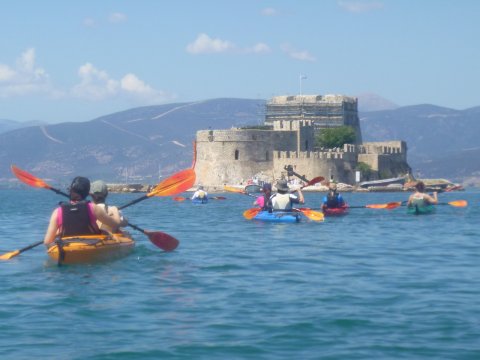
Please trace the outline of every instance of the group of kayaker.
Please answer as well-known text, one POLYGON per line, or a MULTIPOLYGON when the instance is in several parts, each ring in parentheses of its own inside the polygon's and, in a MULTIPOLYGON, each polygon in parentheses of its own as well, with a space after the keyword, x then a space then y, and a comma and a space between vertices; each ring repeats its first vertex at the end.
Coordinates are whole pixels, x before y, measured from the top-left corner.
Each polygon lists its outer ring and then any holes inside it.
POLYGON ((96 181, 91 185, 89 179, 84 177, 74 177, 69 189, 70 201, 61 203, 59 207, 54 210, 51 215, 47 231, 44 238, 44 243, 48 246, 53 243, 58 236, 63 237, 82 235, 90 235, 101 234, 102 232, 112 233, 117 232, 119 228, 127 225, 128 221, 115 206, 107 206, 105 202, 108 194, 108 189, 105 183, 100 180, 96 181), (92 197, 93 202, 86 200, 89 195, 92 197))
MULTIPOLYGON (((298 194, 290 193, 287 181, 284 178, 276 182, 277 192, 272 195, 272 187, 270 183, 264 183, 262 189, 263 194, 255 200, 254 205, 259 206, 264 211, 283 210, 287 211, 293 209, 293 204, 305 204, 303 193, 300 188, 294 191, 298 194)), ((420 181, 415 184, 415 192, 408 198, 407 207, 422 207, 430 205, 434 205, 438 203, 437 192, 433 192, 433 197, 425 193, 425 184, 420 181)), ((345 208, 347 205, 341 194, 337 192, 337 182, 331 181, 328 186, 329 188, 328 193, 323 197, 321 209, 325 211, 333 209, 345 208)))

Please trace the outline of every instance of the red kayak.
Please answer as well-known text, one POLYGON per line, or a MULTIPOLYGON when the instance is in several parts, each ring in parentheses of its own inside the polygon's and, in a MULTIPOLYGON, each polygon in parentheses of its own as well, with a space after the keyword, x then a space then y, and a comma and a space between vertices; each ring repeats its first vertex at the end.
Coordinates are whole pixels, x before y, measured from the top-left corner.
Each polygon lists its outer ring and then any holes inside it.
POLYGON ((328 208, 324 207, 323 210, 322 208, 324 216, 340 216, 348 214, 348 204, 343 205, 343 206, 335 208, 328 208))

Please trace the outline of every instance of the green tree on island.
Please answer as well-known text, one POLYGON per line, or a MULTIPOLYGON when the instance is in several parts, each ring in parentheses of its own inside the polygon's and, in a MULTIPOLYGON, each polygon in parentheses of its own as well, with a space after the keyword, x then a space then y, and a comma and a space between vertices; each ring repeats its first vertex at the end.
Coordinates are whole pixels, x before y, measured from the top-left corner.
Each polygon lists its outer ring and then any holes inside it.
POLYGON ((355 143, 356 137, 354 129, 350 126, 341 126, 337 127, 322 129, 316 137, 316 146, 326 148, 334 148, 343 147, 344 144, 351 144, 355 143))

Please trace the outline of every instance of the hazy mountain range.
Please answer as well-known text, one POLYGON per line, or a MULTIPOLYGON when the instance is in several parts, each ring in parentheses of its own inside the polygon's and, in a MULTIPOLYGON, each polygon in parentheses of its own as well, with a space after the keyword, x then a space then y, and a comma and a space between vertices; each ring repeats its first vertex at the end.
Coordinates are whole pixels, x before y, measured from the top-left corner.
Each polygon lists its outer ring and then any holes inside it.
MULTIPOLYGON (((111 182, 137 182, 157 183, 161 177, 191 165, 192 157, 192 145, 197 129, 227 129, 234 126, 263 124, 265 100, 226 99, 170 104, 136 108, 108 115, 86 122, 65 123, 48 125, 44 124, 29 126, 9 120, 0 120, 0 179, 2 183, 13 181, 10 165, 15 164, 54 184, 67 181, 76 175, 84 175, 94 179, 101 178, 111 182)), ((364 141, 405 140, 408 145, 408 161, 416 176, 427 177, 441 177, 460 182, 475 182, 480 176, 480 164, 477 160, 480 153, 480 140, 478 136, 480 124, 480 107, 463 110, 456 110, 430 105, 399 107, 385 100, 380 106, 389 109, 378 111, 360 111, 360 119, 364 141)))

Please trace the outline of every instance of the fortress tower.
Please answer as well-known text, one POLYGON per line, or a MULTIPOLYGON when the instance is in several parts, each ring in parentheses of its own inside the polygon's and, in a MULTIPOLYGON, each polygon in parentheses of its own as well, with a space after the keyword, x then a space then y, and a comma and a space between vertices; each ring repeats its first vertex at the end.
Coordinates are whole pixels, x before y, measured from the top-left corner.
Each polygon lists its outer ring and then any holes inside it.
POLYGON ((314 124, 315 134, 325 128, 344 126, 350 126, 354 129, 356 136, 356 144, 362 144, 362 138, 358 114, 358 102, 356 98, 340 95, 298 95, 294 96, 277 96, 267 101, 266 106, 265 125, 271 125, 276 120, 310 120, 314 124))

